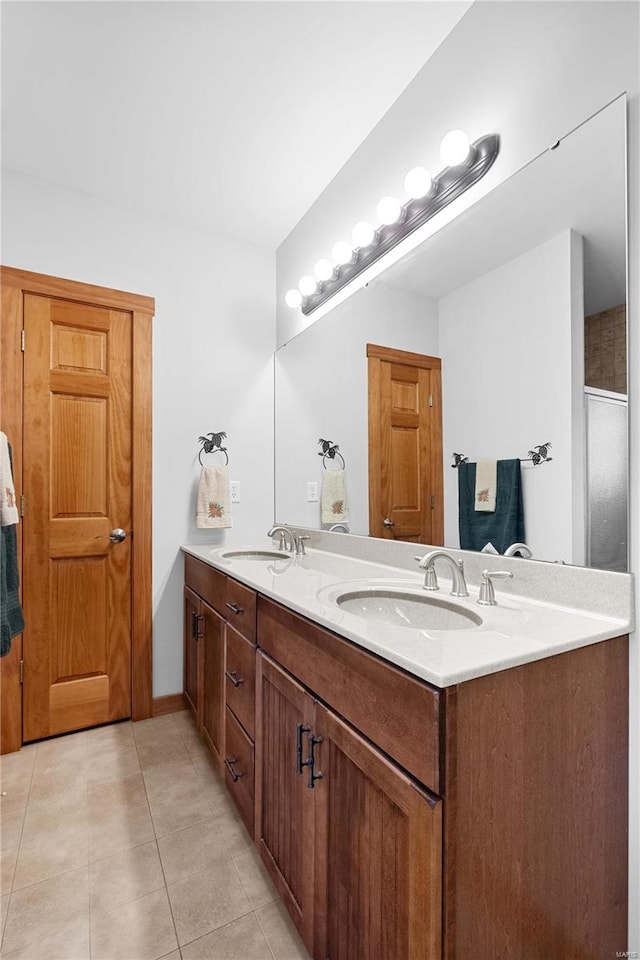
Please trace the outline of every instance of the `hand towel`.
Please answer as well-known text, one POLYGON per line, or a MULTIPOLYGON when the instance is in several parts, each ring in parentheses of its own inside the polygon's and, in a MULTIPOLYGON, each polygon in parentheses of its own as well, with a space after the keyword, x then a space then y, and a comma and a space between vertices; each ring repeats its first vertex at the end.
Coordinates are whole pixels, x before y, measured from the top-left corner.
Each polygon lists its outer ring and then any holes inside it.
POLYGON ((495 512, 496 504, 497 460, 482 459, 477 461, 476 468, 475 495, 475 510, 481 512, 495 512))
POLYGON ((0 433, 0 599, 0 656, 3 657, 10 652, 12 638, 23 631, 24 627, 23 613, 19 598, 19 575, 17 559, 17 542, 16 531, 18 516, 12 470, 11 448, 4 433, 0 433))
POLYGON ((518 459, 497 461, 496 508, 493 513, 475 511, 476 463, 462 464, 457 468, 459 492, 459 520, 460 548, 480 551, 490 542, 501 555, 511 543, 527 541, 524 535, 525 525, 521 478, 521 465, 518 459))
POLYGON ((338 522, 345 522, 349 519, 347 503, 346 482, 345 472, 342 468, 337 470, 325 470, 323 475, 321 505, 321 523, 326 524, 332 524, 338 522))
POLYGON ((0 526, 16 525, 19 521, 17 505, 8 440, 5 433, 0 432, 0 526))
POLYGON ((230 483, 228 470, 226 466, 213 467, 209 466, 202 466, 197 496, 196 519, 196 527, 201 528, 227 528, 232 526, 230 483))

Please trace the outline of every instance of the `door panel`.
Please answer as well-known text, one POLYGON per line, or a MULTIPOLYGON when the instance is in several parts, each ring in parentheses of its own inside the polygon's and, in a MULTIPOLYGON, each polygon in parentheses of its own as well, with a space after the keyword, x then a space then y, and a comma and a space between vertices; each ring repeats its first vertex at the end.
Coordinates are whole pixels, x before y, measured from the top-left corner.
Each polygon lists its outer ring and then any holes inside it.
POLYGON ((431 544, 441 544, 443 537, 443 500, 440 359, 368 344, 366 349, 369 360, 369 493, 370 535, 431 544))
POLYGON ((184 682, 183 687, 185 696, 194 716, 197 726, 201 726, 202 695, 200 689, 202 671, 199 662, 203 630, 200 617, 201 600, 191 589, 185 586, 184 591, 184 682))
POLYGON ((220 764, 224 753, 224 680, 225 658, 225 623, 222 617, 202 600, 201 605, 202 624, 201 639, 203 664, 202 669, 203 678, 202 687, 202 732, 205 739, 216 755, 220 764))
POLYGON ((330 960, 441 960, 441 896, 442 818, 441 801, 425 793, 398 768, 330 711, 317 703, 314 732, 323 739, 317 750, 316 768, 323 772, 314 789, 316 808, 316 957, 330 960))
POLYGON ((24 423, 24 490, 27 507, 24 522, 25 554, 23 586, 29 617, 24 637, 25 670, 23 733, 25 741, 126 717, 131 713, 131 384, 132 314, 29 294, 24 299, 25 356, 24 423), (119 526, 129 534, 123 543, 110 542, 109 532, 119 526))

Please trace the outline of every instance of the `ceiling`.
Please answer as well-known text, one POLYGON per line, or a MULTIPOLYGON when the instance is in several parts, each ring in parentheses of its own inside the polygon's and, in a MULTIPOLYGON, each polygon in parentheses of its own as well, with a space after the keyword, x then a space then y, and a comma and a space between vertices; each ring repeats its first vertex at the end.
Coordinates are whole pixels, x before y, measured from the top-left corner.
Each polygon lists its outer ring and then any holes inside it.
POLYGON ((286 2, 230 0, 219 2, 21 2, 2 2, 2 161, 5 166, 149 214, 200 227, 276 249, 470 6, 470 2, 286 2))

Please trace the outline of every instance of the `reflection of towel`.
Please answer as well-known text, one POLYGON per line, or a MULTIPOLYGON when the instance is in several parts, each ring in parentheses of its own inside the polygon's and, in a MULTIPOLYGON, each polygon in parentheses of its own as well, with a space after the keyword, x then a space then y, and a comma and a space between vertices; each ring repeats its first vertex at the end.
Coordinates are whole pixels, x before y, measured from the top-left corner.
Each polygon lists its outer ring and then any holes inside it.
POLYGON ((229 473, 226 467, 220 467, 202 466, 197 496, 196 519, 196 527, 201 528, 227 528, 232 526, 230 487, 229 473))
POLYGON ((17 547, 16 526, 18 522, 18 516, 12 470, 11 451, 5 434, 0 432, 0 656, 5 656, 10 650, 12 637, 22 632, 24 628, 23 614, 19 598, 19 576, 17 558, 17 547))
POLYGON ((484 512, 495 512, 496 494, 497 460, 478 460, 476 467, 475 496, 475 511, 484 512))
POLYGON ((349 520, 347 502, 345 470, 340 469, 336 470, 325 470, 323 476, 321 506, 321 522, 325 524, 332 524, 338 522, 344 522, 349 520))
POLYGON ((476 463, 462 464, 458 467, 460 548, 479 551, 490 541, 501 555, 511 543, 525 541, 524 512, 521 479, 521 465, 518 459, 497 461, 496 505, 493 513, 479 512, 474 509, 476 482, 476 463))

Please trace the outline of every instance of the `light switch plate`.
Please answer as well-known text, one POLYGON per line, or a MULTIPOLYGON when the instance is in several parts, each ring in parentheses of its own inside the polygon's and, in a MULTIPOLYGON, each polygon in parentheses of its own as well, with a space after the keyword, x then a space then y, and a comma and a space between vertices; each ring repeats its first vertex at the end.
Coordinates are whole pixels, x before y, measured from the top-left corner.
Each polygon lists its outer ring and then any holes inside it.
POLYGON ((307 481, 307 502, 318 502, 318 481, 307 481))
POLYGON ((230 483, 231 503, 240 503, 240 481, 231 480, 230 483))

